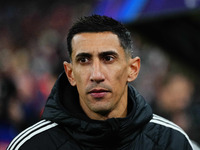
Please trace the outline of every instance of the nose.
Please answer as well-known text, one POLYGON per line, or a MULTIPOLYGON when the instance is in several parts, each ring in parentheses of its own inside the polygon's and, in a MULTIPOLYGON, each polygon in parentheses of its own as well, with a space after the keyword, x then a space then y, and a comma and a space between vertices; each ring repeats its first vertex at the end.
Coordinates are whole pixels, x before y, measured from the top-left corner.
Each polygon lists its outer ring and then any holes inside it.
POLYGON ((91 72, 90 81, 93 82, 99 83, 104 81, 105 79, 105 77, 102 71, 102 67, 100 63, 100 61, 96 60, 98 61, 94 61, 92 65, 91 72))

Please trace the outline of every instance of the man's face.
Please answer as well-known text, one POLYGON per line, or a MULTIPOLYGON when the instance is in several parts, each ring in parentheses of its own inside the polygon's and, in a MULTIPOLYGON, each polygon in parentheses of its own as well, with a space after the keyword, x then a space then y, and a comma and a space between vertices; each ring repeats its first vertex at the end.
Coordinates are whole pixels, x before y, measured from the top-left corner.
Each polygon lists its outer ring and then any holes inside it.
POLYGON ((118 36, 110 32, 101 32, 99 33, 83 33, 77 34, 73 37, 72 42, 72 63, 69 70, 68 76, 69 80, 72 85, 77 87, 79 94, 80 103, 84 111, 89 112, 100 114, 104 115, 118 109, 120 110, 120 107, 126 107, 127 101, 127 83, 130 79, 129 80, 130 68, 130 58, 127 58, 123 48, 121 46, 119 41, 118 36))

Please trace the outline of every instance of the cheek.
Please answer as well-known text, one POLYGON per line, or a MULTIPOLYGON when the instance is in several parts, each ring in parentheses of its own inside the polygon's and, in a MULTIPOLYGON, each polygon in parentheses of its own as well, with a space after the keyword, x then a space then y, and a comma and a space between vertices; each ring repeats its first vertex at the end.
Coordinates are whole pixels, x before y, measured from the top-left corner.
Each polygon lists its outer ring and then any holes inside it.
POLYGON ((77 73, 77 71, 74 75, 75 80, 76 82, 76 86, 79 94, 82 95, 86 92, 82 89, 85 89, 85 85, 86 85, 84 81, 84 75, 86 74, 82 73, 77 73))
POLYGON ((128 76, 127 70, 126 67, 119 67, 118 69, 117 67, 115 71, 109 72, 110 78, 112 82, 120 86, 124 85, 125 84, 126 84, 128 76))
POLYGON ((127 71, 127 67, 125 66, 123 67, 119 67, 116 74, 117 75, 117 79, 120 80, 127 80, 128 75, 127 71))
POLYGON ((85 70, 81 70, 81 72, 79 68, 78 70, 78 66, 74 71, 74 79, 76 82, 77 86, 84 87, 82 86, 86 85, 86 83, 88 79, 89 73, 85 68, 85 70))

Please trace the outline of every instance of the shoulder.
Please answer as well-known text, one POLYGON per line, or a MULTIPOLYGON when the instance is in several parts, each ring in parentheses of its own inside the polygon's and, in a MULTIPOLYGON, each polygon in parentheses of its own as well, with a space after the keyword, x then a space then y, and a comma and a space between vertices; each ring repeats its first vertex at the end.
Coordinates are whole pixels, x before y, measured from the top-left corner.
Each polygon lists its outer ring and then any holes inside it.
POLYGON ((64 138, 59 138, 55 136, 64 136, 62 131, 63 130, 59 128, 58 124, 47 120, 41 120, 41 121, 36 123, 23 131, 12 140, 7 149, 8 150, 27 149, 37 149, 36 147, 40 148, 41 149, 43 145, 47 145, 52 148, 52 146, 56 146, 57 143, 62 143, 65 141, 57 141, 64 138))
POLYGON ((151 119, 146 127, 146 129, 145 134, 155 142, 153 143, 156 143, 162 147, 169 148, 174 148, 178 146, 181 148, 179 149, 192 149, 193 145, 187 134, 177 125, 170 121, 160 116, 153 114, 153 118, 151 119))

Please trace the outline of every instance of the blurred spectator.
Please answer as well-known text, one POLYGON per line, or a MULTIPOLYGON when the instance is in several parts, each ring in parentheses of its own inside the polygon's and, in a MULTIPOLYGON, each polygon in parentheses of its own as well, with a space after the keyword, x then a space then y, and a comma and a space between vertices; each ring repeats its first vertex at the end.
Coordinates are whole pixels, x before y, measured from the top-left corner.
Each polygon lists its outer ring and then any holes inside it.
POLYGON ((168 75, 159 81, 160 84, 157 85, 156 92, 156 97, 152 102, 151 106, 152 104, 153 111, 154 113, 162 116, 170 120, 180 126, 183 130, 187 132, 191 139, 199 143, 200 142, 199 135, 199 128, 200 124, 197 124, 197 123, 193 115, 192 116, 193 110, 192 106, 194 87, 194 83, 187 77, 182 74, 177 73, 173 73, 175 74, 168 75))
POLYGON ((154 87, 154 83, 157 81, 159 76, 162 76, 166 74, 168 70, 168 68, 170 64, 169 59, 165 53, 162 50, 155 46, 151 46, 147 44, 142 44, 138 46, 139 50, 136 50, 136 56, 140 56, 141 60, 141 67, 140 74, 134 82, 133 84, 142 94, 145 98, 146 100, 150 102, 154 96, 156 92, 154 87), (156 61, 155 59, 156 57, 156 61))
POLYGON ((7 144, 10 140, 14 138, 18 132, 19 127, 21 126, 21 122, 22 116, 21 109, 17 109, 19 105, 18 104, 16 100, 15 102, 16 94, 17 94, 15 85, 14 83, 9 77, 5 76, 1 73, 0 74, 0 144, 1 146, 7 144), (17 107, 12 107, 11 104, 15 105, 17 107), (14 114, 10 111, 12 111, 17 114, 14 114), (16 103, 11 103, 14 102, 16 103))

